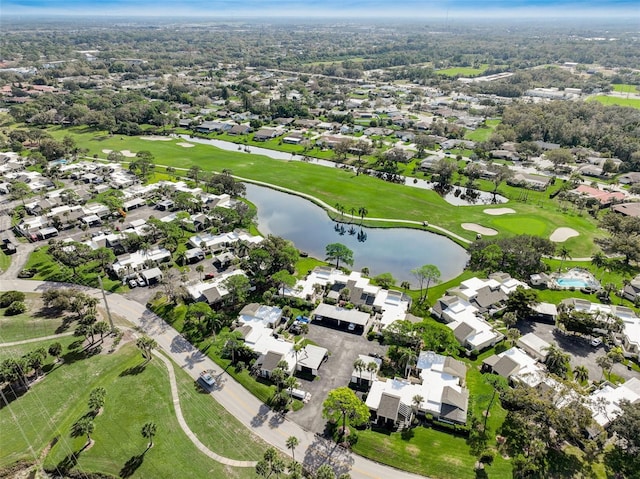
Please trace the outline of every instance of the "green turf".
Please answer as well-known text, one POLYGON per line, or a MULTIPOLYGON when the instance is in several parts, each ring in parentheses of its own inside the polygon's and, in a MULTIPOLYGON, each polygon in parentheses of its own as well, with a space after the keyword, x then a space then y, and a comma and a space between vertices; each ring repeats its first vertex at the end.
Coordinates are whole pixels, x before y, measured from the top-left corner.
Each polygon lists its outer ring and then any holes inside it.
POLYGON ((613 84, 612 87, 613 91, 623 93, 639 93, 640 91, 637 85, 627 84, 613 84))
POLYGON ((636 98, 628 98, 613 96, 603 95, 599 95, 594 97, 589 98, 589 101, 597 101, 604 105, 614 105, 630 107, 640 109, 640 99, 636 98))
MULTIPOLYGON (((470 240, 476 235, 459 227, 462 222, 475 222, 507 234, 530 233, 528 221, 518 221, 518 217, 543 219, 544 223, 543 235, 550 235, 557 227, 568 226, 578 230, 582 237, 572 245, 572 255, 583 256, 592 254, 595 250, 592 239, 596 234, 596 222, 588 217, 563 213, 554 201, 548 198, 549 192, 541 193, 526 191, 501 185, 499 191, 512 199, 508 206, 518 211, 511 219, 503 220, 483 214, 484 205, 458 207, 450 205, 433 191, 405 187, 343 170, 322 167, 309 163, 275 160, 261 156, 232 151, 224 151, 205 145, 200 145, 187 149, 176 146, 174 142, 152 142, 133 137, 110 136, 78 128, 60 129, 50 129, 54 136, 62 137, 66 134, 72 134, 80 147, 84 147, 104 158, 103 149, 128 149, 132 151, 149 150, 155 155, 158 164, 184 168, 197 164, 206 170, 220 171, 225 168, 231 169, 234 175, 264 181, 310 194, 332 205, 339 202, 348 208, 366 206, 369 211, 369 217, 395 218, 429 222, 446 228, 470 240)), ((492 189, 492 183, 479 181, 483 189, 492 189)))
MULTIPOLYGON (((51 317, 41 315, 38 309, 40 304, 37 298, 41 295, 27 294, 26 303, 28 308, 26 313, 13 316, 5 316, 5 308, 0 308, 0 343, 4 343, 52 335, 62 331, 63 319, 58 316, 51 317)), ((67 331, 68 327, 63 329, 67 331)))
POLYGON ((466 67, 454 67, 435 71, 438 74, 452 77, 455 76, 479 76, 487 70, 489 66, 488 64, 483 64, 480 68, 466 67))
MULTIPOLYGON (((465 438, 428 428, 418 427, 413 430, 414 436, 408 440, 402 439, 402 433, 379 432, 372 430, 358 431, 358 440, 353 449, 357 454, 412 472, 440 479, 471 479, 476 478, 474 471, 475 458, 471 456, 465 438)), ((497 454, 492 465, 487 467, 488 478, 503 479, 511 478, 511 464, 497 454)))
MULTIPOLYGON (((69 347, 72 344, 77 342, 80 338, 72 336, 61 336, 57 338, 49 340, 38 341, 12 346, 6 346, 0 347, 0 361, 1 361, 9 357, 19 357, 43 346, 46 350, 51 344, 58 342, 63 346, 62 356, 68 353, 73 354, 69 347)), ((48 358, 47 361, 52 361, 52 358, 48 358)))
POLYGON ((11 263, 11 256, 7 255, 1 250, 0 251, 0 272, 2 272, 6 271, 9 267, 11 263))
MULTIPOLYGON (((99 356, 59 369, 65 373, 64 387, 55 383, 53 376, 42 384, 42 392, 39 396, 46 399, 46 420, 41 426, 41 436, 37 444, 45 444, 55 433, 61 440, 52 448, 45 461, 45 468, 53 468, 62 463, 71 453, 80 451, 86 441, 86 437, 70 438, 70 430, 75 421, 87 412, 86 400, 91 389, 100 385, 107 390, 106 402, 103 413, 95 419, 94 446, 80 453, 76 468, 82 471, 100 472, 115 475, 123 475, 127 462, 141 460, 133 477, 175 477, 177 471, 187 471, 194 477, 231 477, 246 478, 255 477, 252 469, 234 469, 223 466, 205 456, 188 439, 177 423, 171 401, 166 368, 157 358, 146 365, 142 371, 137 371, 142 359, 137 349, 129 344, 119 353, 107 356, 99 356), (140 428, 147 422, 154 422, 157 426, 157 434, 154 440, 154 447, 145 453, 147 440, 140 435, 140 428), (59 407, 51 407, 54 400, 59 407), (55 386, 58 393, 52 391, 55 386)), ((22 410, 26 412, 37 409, 39 405, 25 405, 22 410)), ((219 434, 216 440, 223 441, 223 436, 219 434)))

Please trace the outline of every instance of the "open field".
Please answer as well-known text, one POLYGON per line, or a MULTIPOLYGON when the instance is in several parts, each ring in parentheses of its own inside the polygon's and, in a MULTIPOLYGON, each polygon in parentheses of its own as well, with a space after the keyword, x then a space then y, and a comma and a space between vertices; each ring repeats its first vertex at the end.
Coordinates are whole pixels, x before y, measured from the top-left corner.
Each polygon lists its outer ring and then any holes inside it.
MULTIPOLYGON (((263 181, 309 194, 331 205, 337 202, 347 206, 366 206, 369 211, 369 217, 405 219, 421 222, 427 220, 432 224, 446 228, 470 240, 475 239, 475 234, 462 228, 461 223, 474 222, 507 234, 532 233, 532 223, 537 234, 547 237, 557 228, 565 226, 575 229, 581 235, 565 243, 574 256, 587 256, 594 252, 593 238, 598 234, 594 221, 587 216, 565 214, 558 209, 556 203, 548 199, 548 193, 527 192, 528 202, 511 201, 508 205, 517 212, 506 217, 490 218, 482 212, 486 205, 459 207, 449 205, 434 191, 407 187, 382 181, 366 175, 356 175, 350 171, 327 168, 309 163, 275 160, 259 155, 249 155, 243 152, 225 151, 206 145, 200 145, 187 149, 176 146, 175 142, 148 142, 135 137, 110 136, 83 129, 56 129, 49 130, 57 138, 69 133, 75 138, 79 146, 88 148, 90 153, 102 158, 107 157, 100 151, 105 147, 112 149, 148 150, 154 154, 157 164, 183 168, 197 165, 208 171, 220 171, 225 168, 231 169, 233 174, 245 178, 263 181)), ((499 191, 517 199, 521 191, 502 185, 499 191)), ((492 184, 480 182, 483 187, 490 188, 492 184)))
POLYGON ((630 107, 640 109, 640 99, 634 98, 626 98, 614 96, 602 95, 591 97, 587 101, 597 101, 605 105, 614 105, 630 107))
POLYGON ((613 91, 623 93, 640 93, 640 90, 637 85, 625 84, 613 84, 612 87, 613 91))
POLYGON ((437 74, 448 76, 464 76, 462 77, 478 76, 484 73, 488 69, 489 65, 487 64, 482 64, 479 68, 467 67, 453 67, 441 70, 436 70, 437 74))
MULTIPOLYGON (((486 120, 486 127, 480 127, 472 131, 467 132, 464 137, 465 139, 477 142, 482 142, 487 141, 497 126, 500 122, 500 120, 497 120, 486 120)), ((469 156, 468 154, 464 156, 469 156)))
POLYGON ((17 341, 56 334, 62 331, 64 323, 62 317, 49 317, 41 315, 38 312, 41 307, 41 303, 39 300, 40 294, 26 294, 26 303, 28 308, 26 313, 13 316, 5 316, 6 308, 0 308, 0 343, 4 343, 17 341))

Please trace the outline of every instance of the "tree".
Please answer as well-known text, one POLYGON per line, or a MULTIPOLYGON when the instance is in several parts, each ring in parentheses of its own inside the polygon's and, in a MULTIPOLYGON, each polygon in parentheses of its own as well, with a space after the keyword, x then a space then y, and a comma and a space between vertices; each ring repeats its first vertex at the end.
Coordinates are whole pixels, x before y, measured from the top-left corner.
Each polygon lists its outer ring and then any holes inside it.
POLYGON ((342 425, 341 436, 343 439, 346 432, 347 418, 355 426, 363 424, 369 419, 370 413, 368 408, 355 394, 352 390, 347 387, 342 387, 333 390, 328 393, 327 398, 323 404, 323 417, 330 420, 336 421, 342 418, 342 425))
POLYGON ((492 396, 487 406, 487 410, 484 414, 484 419, 483 432, 486 432, 487 426, 487 421, 494 401, 497 394, 507 388, 508 384, 506 379, 496 374, 488 374, 484 376, 485 381, 492 386, 492 396))
POLYGON ((506 303, 506 312, 514 312, 519 319, 525 319, 532 314, 532 307, 539 303, 537 292, 532 289, 526 289, 519 285, 509 296, 506 303))
POLYGON ((428 296, 428 290, 431 282, 438 283, 440 282, 441 272, 435 265, 427 264, 410 271, 418 281, 420 290, 419 300, 422 304, 428 296))
POLYGON ((141 433, 143 437, 149 440, 148 444, 147 449, 151 448, 153 445, 153 439, 156 434, 157 430, 156 424, 152 422, 149 422, 144 424, 141 430, 141 433))
POLYGON ((368 210, 366 207, 362 206, 358 208, 358 214, 360 215, 361 219, 361 225, 363 221, 365 216, 368 214, 368 210))
POLYGON ((370 380, 373 381, 373 375, 378 369, 378 364, 374 361, 370 361, 366 366, 366 371, 370 373, 370 380))
POLYGON ((562 270, 563 263, 569 258, 571 258, 570 253, 566 245, 563 245, 559 248, 558 253, 559 258, 560 256, 561 262, 558 271, 562 270))
POLYGON ((107 156, 107 160, 111 162, 113 162, 120 163, 124 161, 124 155, 119 151, 115 151, 115 150, 110 152, 107 156))
POLYGON ((88 403, 88 408, 95 414, 97 414, 99 410, 103 407, 105 402, 106 391, 103 387, 99 387, 94 389, 90 392, 88 403))
POLYGON ((243 274, 236 274, 230 276, 221 283, 227 289, 229 297, 229 301, 233 307, 234 306, 239 303, 244 303, 251 286, 249 279, 243 274))
POLYGON ((619 405, 620 409, 620 413, 611 423, 609 429, 612 437, 617 439, 613 441, 614 449, 605 456, 605 464, 612 473, 609 477, 615 477, 616 474, 620 474, 620 477, 638 478, 638 471, 640 471, 640 402, 632 404, 627 400, 622 400, 619 405))
POLYGON ((23 207, 25 203, 24 201, 27 196, 31 193, 31 189, 29 187, 27 183, 18 181, 11 184, 9 190, 10 188, 10 195, 11 199, 21 200, 23 207))
POLYGON ((148 151, 139 151, 136 155, 135 159, 132 160, 129 165, 129 170, 133 173, 140 177, 143 181, 147 180, 155 168, 156 165, 153 162, 154 158, 152 154, 148 151))
POLYGON ((439 190, 444 191, 448 190, 450 186, 452 181, 453 175, 457 170, 457 166, 456 162, 452 159, 448 158, 442 158, 436 162, 433 168, 434 176, 437 180, 437 186, 439 190))
POLYGON ((516 342, 517 342, 521 335, 520 331, 516 328, 509 328, 506 333, 506 338, 512 346, 514 346, 516 342))
POLYGON ((596 358, 596 363, 602 370, 602 377, 604 377, 605 373, 608 375, 614 364, 613 360, 608 356, 607 355, 603 355, 596 358))
POLYGON ((189 168, 189 169, 187 173, 187 177, 193 179, 197 188, 198 182, 200 178, 202 173, 202 169, 200 166, 194 165, 189 168))
POLYGON ((573 372, 575 380, 579 383, 583 383, 589 379, 589 372, 587 367, 583 365, 580 365, 575 367, 573 372))
POLYGON ((569 355, 553 344, 552 344, 545 348, 547 355, 545 363, 549 372, 562 378, 566 378, 569 368, 569 355))
POLYGON ((334 471, 330 465, 328 464, 322 464, 316 471, 315 475, 315 479, 336 479, 336 476, 334 471))
POLYGON ((271 276, 272 281, 277 285, 278 290, 281 290, 281 295, 284 296, 285 294, 285 288, 287 287, 292 288, 296 283, 296 278, 286 270, 280 270, 271 276))
POLYGON ((145 335, 137 339, 136 346, 141 350, 143 358, 148 362, 152 359, 152 350, 157 349, 158 345, 156 341, 148 336, 145 335))
POLYGON ((393 277, 391 273, 386 272, 378 275, 374 278, 374 282, 384 289, 388 289, 395 285, 396 281, 393 277))
POLYGON ((503 314, 502 319, 504 326, 508 329, 512 328, 517 323, 518 319, 518 318, 515 312, 511 311, 510 311, 503 314))
POLYGON ((92 418, 89 416, 83 416, 74 424, 73 429, 73 433, 79 436, 82 435, 86 435, 87 439, 87 445, 91 443, 91 435, 95 429, 95 425, 92 418))
POLYGON ((291 450, 292 454, 293 461, 295 462, 295 448, 299 445, 299 441, 297 437, 295 436, 289 436, 286 441, 286 447, 291 450))
POLYGON ((339 268, 340 260, 344 263, 349 265, 353 265, 353 251, 346 246, 340 243, 332 243, 326 246, 326 261, 336 261, 336 268, 339 268))
POLYGON ((60 357, 62 353, 62 347, 61 343, 57 342, 54 342, 49 346, 48 351, 49 355, 50 355, 55 358, 56 362, 58 362, 60 357))
POLYGON ((287 467, 287 469, 289 473, 289 479, 302 479, 303 477, 303 469, 302 464, 294 460, 295 461, 291 461, 287 467))

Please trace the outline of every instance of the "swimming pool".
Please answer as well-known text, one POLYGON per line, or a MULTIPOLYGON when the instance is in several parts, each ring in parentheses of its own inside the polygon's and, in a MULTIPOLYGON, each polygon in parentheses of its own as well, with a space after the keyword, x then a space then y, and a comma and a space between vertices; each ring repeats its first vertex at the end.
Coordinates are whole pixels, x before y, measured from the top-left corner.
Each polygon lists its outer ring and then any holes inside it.
POLYGON ((559 286, 567 288, 573 287, 578 288, 585 288, 591 286, 590 282, 584 279, 578 278, 556 278, 556 282, 559 286))

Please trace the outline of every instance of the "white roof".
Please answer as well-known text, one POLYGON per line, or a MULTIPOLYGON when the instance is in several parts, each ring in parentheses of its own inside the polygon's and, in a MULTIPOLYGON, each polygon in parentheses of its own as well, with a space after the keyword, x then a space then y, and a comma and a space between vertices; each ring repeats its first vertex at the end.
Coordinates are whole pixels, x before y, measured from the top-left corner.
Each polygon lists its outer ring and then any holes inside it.
POLYGON ((586 405, 591 409, 595 421, 600 425, 605 427, 620 414, 619 403, 625 399, 633 403, 640 401, 640 382, 637 378, 633 378, 625 383, 617 387, 607 384, 603 387, 590 395, 586 405))
POLYGON ((518 346, 522 344, 532 349, 541 355, 546 357, 547 353, 546 349, 551 345, 533 333, 528 333, 519 338, 517 342, 518 346))
POLYGON ((299 352, 297 356, 298 360, 298 364, 313 369, 318 369, 325 357, 328 352, 327 348, 324 348, 310 344, 307 344, 304 349, 299 352))
POLYGON ((338 320, 352 323, 363 326, 368 322, 370 315, 366 313, 353 309, 348 309, 324 303, 320 303, 313 312, 313 314, 338 320))

